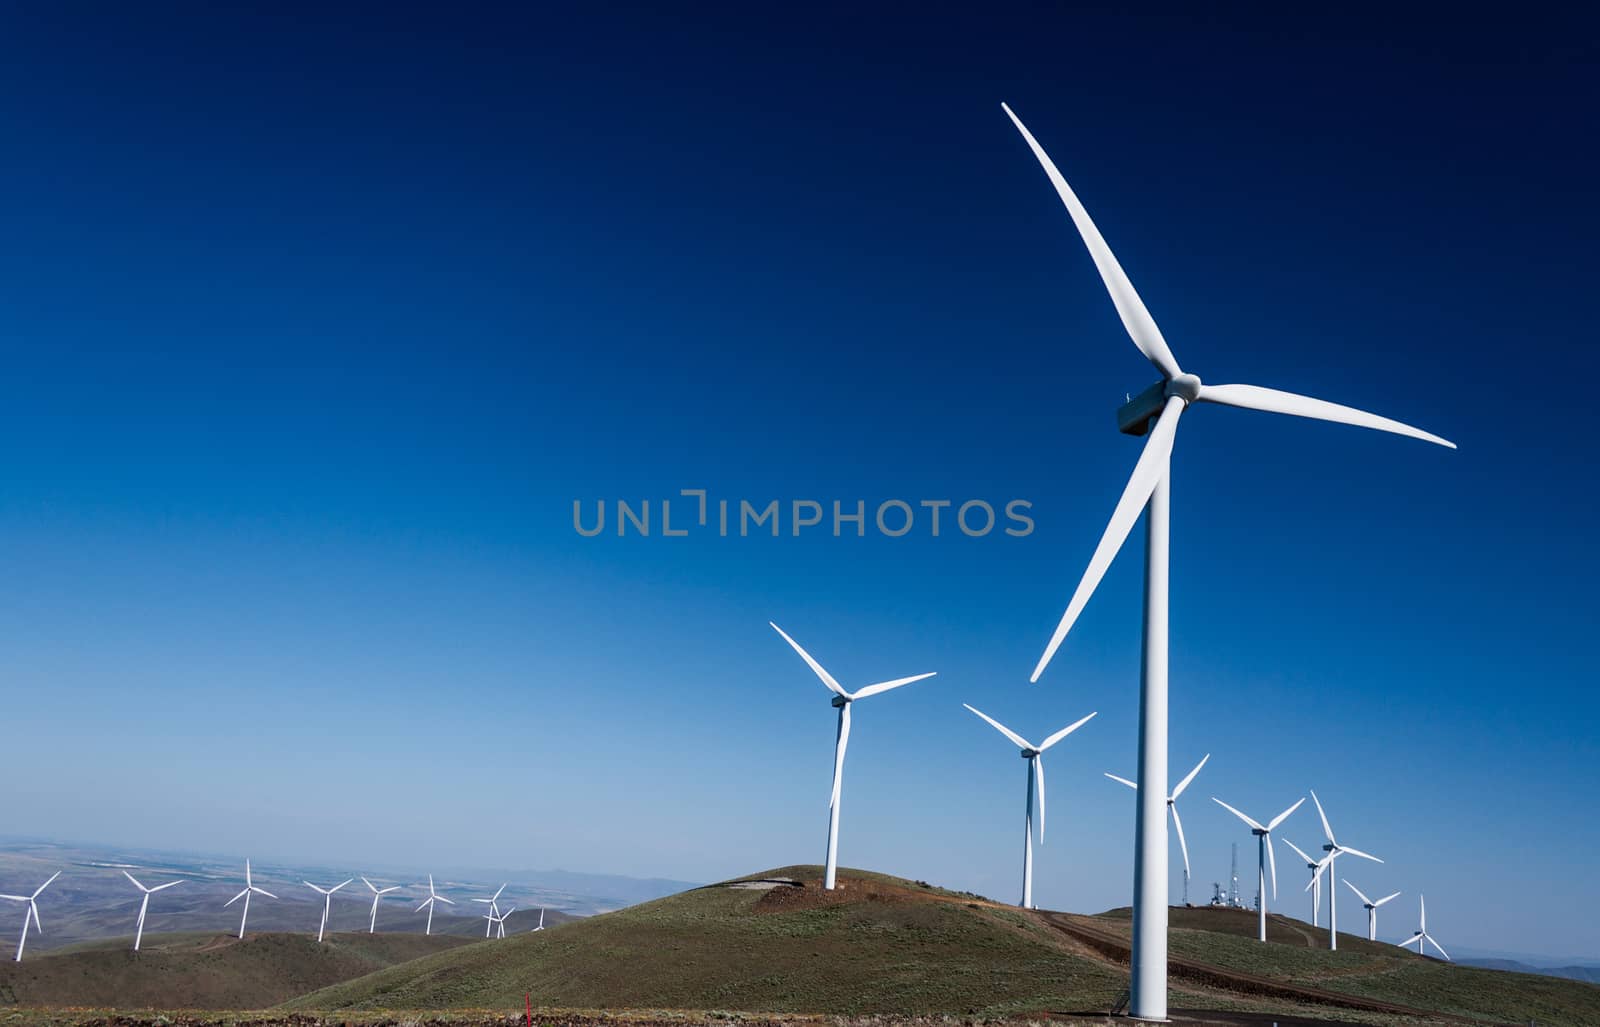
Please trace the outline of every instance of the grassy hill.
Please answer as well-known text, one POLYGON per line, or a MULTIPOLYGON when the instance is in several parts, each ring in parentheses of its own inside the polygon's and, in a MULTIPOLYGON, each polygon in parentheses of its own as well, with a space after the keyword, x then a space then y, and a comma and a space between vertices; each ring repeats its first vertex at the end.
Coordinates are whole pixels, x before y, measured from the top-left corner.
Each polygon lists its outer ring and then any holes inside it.
POLYGON ((42 1007, 73 1006, 173 1009, 251 1009, 272 1006, 306 992, 368 974, 397 963, 469 944, 469 939, 409 934, 332 934, 325 945, 304 934, 263 933, 240 940, 232 936, 203 933, 145 935, 140 952, 131 951, 131 937, 80 943, 15 962, 0 963, 0 1004, 42 1007))
MULTIPOLYGON (((839 892, 820 891, 818 867, 798 866, 715 885, 496 944, 440 953, 301 996, 285 1009, 328 1012, 519 1007, 526 991, 544 1008, 734 1010, 769 1013, 944 1015, 992 1017, 1034 1013, 1087 1013, 1109 1009, 1126 986, 1127 910, 1094 917, 1030 912, 908 881, 855 871, 841 871, 839 892), (770 883, 780 879, 802 880, 804 886, 770 883)), ((1172 1007, 1176 1009, 1252 1011, 1345 1022, 1600 1024, 1600 986, 1453 966, 1345 934, 1339 952, 1325 952, 1326 933, 1286 917, 1271 917, 1267 946, 1254 941, 1255 915, 1241 910, 1172 909, 1172 1007)))
POLYGON ((526 991, 541 1005, 569 1008, 665 1008, 827 1013, 976 1014, 992 1016, 1044 1008, 1107 1009, 1124 986, 1122 973, 1094 958, 1067 951, 1056 933, 1022 912, 880 875, 841 872, 839 892, 825 893, 815 884, 820 867, 778 868, 755 878, 810 880, 811 887, 748 887, 710 886, 499 943, 439 954, 297 998, 289 1007, 307 1010, 481 1008, 520 1008, 526 991))

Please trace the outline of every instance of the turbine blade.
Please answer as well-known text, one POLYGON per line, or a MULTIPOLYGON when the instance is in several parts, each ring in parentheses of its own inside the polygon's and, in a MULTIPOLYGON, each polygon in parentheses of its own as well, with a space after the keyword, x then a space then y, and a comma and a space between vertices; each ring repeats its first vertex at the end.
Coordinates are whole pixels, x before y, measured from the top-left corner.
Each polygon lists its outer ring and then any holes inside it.
POLYGON ((249 893, 251 889, 247 887, 247 888, 243 890, 225 903, 224 908, 231 905, 239 899, 244 897, 249 893))
POLYGON ((1184 404, 1181 398, 1171 396, 1152 429, 1122 495, 1069 604, 1029 680, 1037 682, 1116 556, 1153 491, 1169 467, 1175 432, 1184 404))
POLYGON ((1208 752, 1202 759, 1180 782, 1174 789, 1170 796, 1171 800, 1176 800, 1195 778, 1211 756, 1208 752))
POLYGON ((1075 731, 1097 715, 1097 710, 1083 717, 1077 721, 1049 736, 1038 748, 1041 752, 1048 749, 1075 731))
POLYGON ((1137 784, 1133 781, 1105 772, 1104 776, 1114 781, 1118 782, 1135 790, 1138 788, 1137 784))
POLYGON ((1044 773, 1042 767, 1042 756, 1035 755, 1032 760, 1034 773, 1036 782, 1037 798, 1039 810, 1039 828, 1040 844, 1044 844, 1045 828, 1045 786, 1044 773))
POLYGON ((1139 351, 1169 379, 1182 373, 1156 324, 1084 207, 1047 154, 1029 131, 1006 104, 1001 105, 1030 147, 1066 207, 1090 254, 1125 327, 1139 351))
POLYGON ((1319 815, 1327 840, 1332 844, 1337 845, 1337 843, 1324 811, 1313 789, 1310 794, 1319 815))
POLYGON ((1419 935, 1426 935, 1426 923, 1425 900, 1425 896, 1419 895, 1420 930, 1419 935))
POLYGON ((1402 894, 1401 892, 1395 892, 1378 900, 1372 904, 1375 908, 1388 902, 1402 894))
POLYGON ((1303 796, 1302 798, 1278 815, 1268 823, 1267 828, 1269 832, 1274 829, 1303 804, 1305 800, 1303 796))
POLYGON ((40 921, 36 902, 30 899, 28 913, 32 918, 35 926, 35 930, 42 935, 42 924, 40 921))
POLYGON ((1180 845, 1186 876, 1190 871, 1190 867, 1185 838, 1180 818, 1175 804, 1169 803, 1169 809, 1172 815, 1175 829, 1180 845))
POLYGON ((370 880, 369 880, 363 876, 360 878, 372 892, 377 893, 378 889, 374 886, 370 880))
POLYGON ((869 685, 857 690, 854 694, 855 700, 878 694, 912 683, 935 676, 936 671, 892 680, 869 685))
POLYGON ((1287 839, 1283 839, 1288 846, 1302 859, 1309 865, 1319 862, 1313 859, 1291 841, 1287 839))
POLYGON ((53 881, 59 877, 62 871, 59 870, 54 873, 42 884, 38 887, 32 895, 33 898, 37 898, 53 881))
POLYGON ((988 723, 1020 748, 1025 749, 1036 748, 1019 735, 969 704, 963 703, 964 707, 988 723))
POLYGON ((152 893, 172 887, 179 884, 184 883, 184 879, 180 879, 162 884, 149 889, 147 890, 152 893))
POLYGON ((276 899, 279 898, 274 894, 269 892, 264 889, 257 887, 255 887, 250 890, 265 896, 276 899))
POLYGON ((1384 863, 1382 859, 1364 852, 1345 846, 1340 846, 1338 851, 1343 854, 1348 854, 1353 855, 1379 863, 1384 863))
POLYGON ((842 786, 842 770, 845 758, 851 723, 851 704, 848 703, 841 707, 839 730, 836 747, 834 772, 829 807, 831 809, 838 805, 842 786))
POLYGON ((329 893, 335 892, 352 883, 353 879, 346 879, 346 880, 337 885, 333 886, 329 891, 329 893))
POLYGON ((1266 830, 1261 824, 1235 808, 1223 802, 1219 799, 1213 797, 1213 801, 1229 811, 1244 822, 1254 830, 1266 830))
POLYGON ((1421 943, 1422 935, 1418 933, 1409 938, 1403 940, 1397 943, 1398 946, 1403 947, 1410 945, 1414 942, 1418 943, 1420 954, 1421 948, 1421 943))
POLYGON ((492 902, 497 900, 503 892, 507 886, 504 882, 497 891, 496 891, 491 899, 492 902))
POLYGON ((1279 390, 1240 384, 1202 385, 1197 397, 1199 401, 1340 423, 1393 433, 1429 442, 1451 449, 1457 448, 1453 442, 1406 424, 1350 407, 1279 390))
POLYGON ((437 900, 449 904, 454 905, 455 903, 451 900, 443 896, 436 896, 437 900))
POLYGON ((774 623, 769 621, 769 625, 773 627, 798 654, 830 690, 841 696, 850 698, 850 694, 844 690, 832 676, 803 648, 774 623))
POLYGON ((431 905, 435 899, 431 896, 425 900, 413 911, 419 912, 431 905))
POLYGON ((1374 905, 1368 897, 1363 893, 1351 882, 1346 879, 1343 882, 1357 895, 1364 904, 1370 906, 1374 905))
POLYGON ((1275 862, 1275 855, 1272 836, 1269 831, 1265 836, 1266 847, 1271 878, 1273 900, 1276 901, 1277 897, 1276 869, 1275 862))
POLYGON ((124 869, 122 874, 143 891, 148 891, 145 886, 124 869))
POLYGON ((306 885, 321 894, 329 894, 324 889, 307 881, 303 881, 306 885))
POLYGON ((1439 943, 1430 935, 1423 934, 1423 936, 1427 943, 1432 945, 1440 954, 1445 960, 1449 961, 1452 959, 1439 943))

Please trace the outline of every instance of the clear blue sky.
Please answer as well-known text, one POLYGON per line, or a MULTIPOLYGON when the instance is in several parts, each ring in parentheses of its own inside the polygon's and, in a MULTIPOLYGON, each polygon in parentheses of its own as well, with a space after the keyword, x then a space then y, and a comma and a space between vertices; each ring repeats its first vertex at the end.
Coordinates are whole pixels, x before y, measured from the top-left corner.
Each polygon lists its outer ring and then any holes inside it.
MULTIPOLYGON (((1206 378, 1298 390, 1405 419, 1458 441, 1459 453, 1349 428, 1209 407, 1184 418, 1174 478, 1172 772, 1214 753, 1185 806, 1201 899, 1250 839, 1209 797, 1268 814, 1316 787, 1345 839, 1390 861, 1348 870, 1364 891, 1404 889, 1384 933, 1407 931, 1421 889, 1444 944, 1600 956, 1600 926, 1568 915, 1600 904, 1594 876, 1596 480, 1582 409, 1594 351, 1594 26, 1521 12, 1515 20, 1147 15, 1143 18, 986 7, 968 17, 731 11, 719 17, 367 10, 311 21, 190 6, 13 9, 0 48, 0 474, 0 657, 11 832, 318 860, 546 866, 703 880, 821 857, 833 724, 825 690, 765 624, 776 619, 850 685, 933 669, 939 677, 860 705, 846 782, 842 861, 1012 898, 1019 872, 1021 761, 962 701, 1038 736, 1096 709, 1101 716, 1050 755, 1049 831, 1037 874, 1042 903, 1088 911, 1129 901, 1132 802, 1102 771, 1133 772, 1141 563, 1136 550, 1117 562, 1041 685, 1025 683, 1139 452, 1112 413, 1155 375, 1129 343, 1064 212, 998 103, 1010 101, 1073 181, 1185 364, 1206 378), (572 500, 659 499, 696 486, 728 499, 1028 499, 1037 528, 1029 537, 578 538, 572 500)), ((1303 811, 1282 832, 1304 847, 1319 839, 1303 811)), ((1291 859, 1280 904, 1303 907, 1291 859)))

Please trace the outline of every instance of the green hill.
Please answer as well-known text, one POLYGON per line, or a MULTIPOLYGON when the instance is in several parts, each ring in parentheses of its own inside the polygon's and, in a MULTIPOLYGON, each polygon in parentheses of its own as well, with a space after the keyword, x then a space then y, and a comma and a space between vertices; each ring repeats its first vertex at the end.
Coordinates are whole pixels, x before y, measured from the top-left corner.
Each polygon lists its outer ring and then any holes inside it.
MULTIPOLYGON (((839 892, 822 892, 818 868, 800 865, 707 887, 500 943, 440 953, 301 996, 285 1009, 324 1012, 520 1008, 525 991, 544 1009, 668 1009, 821 1014, 990 1017, 1026 1014, 1090 1014, 1109 1010, 1125 989, 1129 923, 1126 909, 1094 917, 1027 911, 907 881, 855 871, 841 872, 839 892)), ((1470 1023, 1600 1024, 1600 987, 1569 981, 1453 966, 1344 934, 1339 952, 1325 952, 1326 932, 1286 917, 1271 917, 1267 946, 1254 941, 1255 915, 1242 911, 1174 908, 1171 933, 1173 1009, 1271 1012, 1287 1022, 1470 1023)))
POLYGON ((126 1009, 253 1009, 275 1005, 298 995, 418 957, 469 944, 471 939, 409 934, 330 934, 326 945, 305 934, 266 933, 240 938, 209 933, 145 935, 139 953, 131 950, 131 937, 79 943, 0 965, 0 1004, 38 1007, 91 1006, 126 1009))

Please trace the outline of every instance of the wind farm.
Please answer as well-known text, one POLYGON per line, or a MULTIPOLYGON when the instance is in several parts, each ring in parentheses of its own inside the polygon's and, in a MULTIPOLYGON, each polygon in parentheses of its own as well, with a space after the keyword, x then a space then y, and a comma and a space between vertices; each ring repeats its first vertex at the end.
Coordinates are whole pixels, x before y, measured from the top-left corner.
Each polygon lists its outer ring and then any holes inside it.
POLYGON ((1547 8, 1499 18, 1401 8, 1330 24, 1325 12, 1069 5, 901 10, 390 6, 381 16, 342 6, 22 7, 0 35, 8 152, 0 308, 10 387, 0 408, 0 660, 9 771, 0 834, 0 1027, 1333 1027, 1600 1024, 1600 878, 1591 872, 1600 687, 1587 641, 1600 617, 1596 479, 1577 396, 1591 362, 1594 193, 1592 10, 1547 8))

